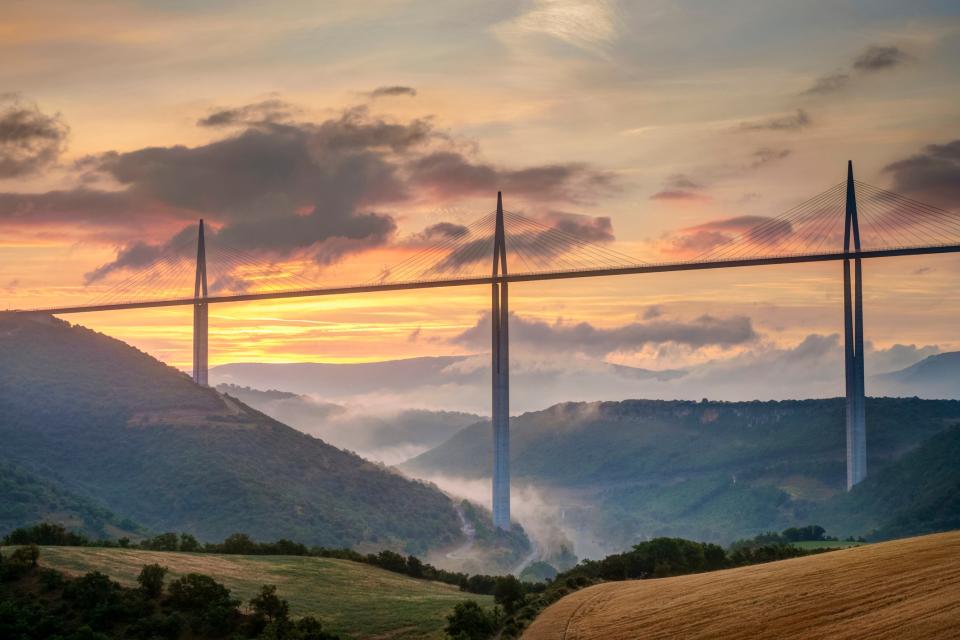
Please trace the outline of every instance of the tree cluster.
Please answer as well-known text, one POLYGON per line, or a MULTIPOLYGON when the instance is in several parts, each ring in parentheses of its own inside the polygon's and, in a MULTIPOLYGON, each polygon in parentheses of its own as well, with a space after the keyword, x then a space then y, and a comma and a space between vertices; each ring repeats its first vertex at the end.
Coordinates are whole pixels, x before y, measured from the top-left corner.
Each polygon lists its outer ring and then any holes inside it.
POLYGON ((336 640, 337 636, 324 632, 321 622, 312 617, 291 620, 288 602, 277 595, 275 586, 264 585, 258 595, 249 601, 249 614, 240 610, 241 600, 233 597, 230 590, 209 576, 191 573, 165 583, 167 568, 156 564, 144 566, 137 579, 138 588, 125 588, 97 570, 77 578, 69 578, 56 571, 38 567, 39 549, 33 544, 20 547, 7 557, 0 555, 0 638, 82 640, 140 639, 145 640, 197 640, 223 638, 238 638, 282 640, 336 640))

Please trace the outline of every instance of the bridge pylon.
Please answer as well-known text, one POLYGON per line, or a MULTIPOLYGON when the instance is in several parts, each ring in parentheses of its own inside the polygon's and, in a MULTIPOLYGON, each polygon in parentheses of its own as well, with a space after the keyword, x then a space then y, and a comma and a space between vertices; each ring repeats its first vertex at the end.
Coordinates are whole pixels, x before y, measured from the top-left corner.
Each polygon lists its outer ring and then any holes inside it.
POLYGON ((206 300, 208 294, 204 229, 204 223, 202 218, 199 222, 193 314, 193 380, 199 385, 208 387, 208 304, 206 300))
POLYGON ((492 270, 492 305, 491 314, 492 336, 492 415, 493 437, 492 510, 494 527, 503 530, 510 530, 510 466, 509 401, 508 282, 499 278, 507 275, 504 217, 502 202, 502 193, 498 191, 492 270))
MULTIPOLYGON (((844 301, 844 336, 846 399, 846 443, 847 487, 848 491, 867 476, 865 408, 863 317, 862 294, 862 269, 860 257, 854 258, 853 281, 851 288, 851 260, 846 256, 843 261, 844 301)), ((851 236, 855 253, 859 255, 861 248, 856 194, 852 163, 850 160, 848 168, 846 195, 844 239, 844 254, 850 254, 851 236)))

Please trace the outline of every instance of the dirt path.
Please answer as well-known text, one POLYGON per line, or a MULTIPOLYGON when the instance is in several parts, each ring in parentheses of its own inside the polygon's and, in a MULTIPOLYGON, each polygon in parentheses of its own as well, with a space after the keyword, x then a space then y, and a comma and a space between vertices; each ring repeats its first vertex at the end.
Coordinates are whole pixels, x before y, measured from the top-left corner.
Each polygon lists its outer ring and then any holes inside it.
POLYGON ((549 607, 528 629, 523 640, 540 640, 729 639, 775 638, 782 640, 815 638, 873 640, 960 638, 960 531, 835 551, 826 554, 718 572, 654 580, 607 583, 576 592, 549 607))

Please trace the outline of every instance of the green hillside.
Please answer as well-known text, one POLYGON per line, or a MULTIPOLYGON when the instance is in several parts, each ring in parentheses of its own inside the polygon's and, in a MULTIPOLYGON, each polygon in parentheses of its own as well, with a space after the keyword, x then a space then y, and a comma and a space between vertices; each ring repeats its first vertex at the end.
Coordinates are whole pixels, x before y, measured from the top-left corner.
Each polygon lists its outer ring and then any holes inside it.
MULTIPOLYGON (((415 553, 461 541, 460 521, 450 500, 434 487, 413 481, 281 424, 235 400, 226 400, 212 389, 198 387, 186 375, 117 340, 49 317, 3 314, 0 320, 0 462, 14 466, 156 531, 186 531, 206 540, 219 540, 238 530, 260 539, 290 538, 308 544, 381 548, 392 547, 415 553)), ((33 518, 10 524, 30 524, 33 518)))
POLYGON ((169 567, 168 581, 186 573, 197 572, 213 576, 239 597, 248 600, 265 584, 276 585, 278 594, 289 601, 293 617, 312 615, 323 620, 324 629, 348 638, 416 639, 425 638, 441 638, 446 616, 458 602, 470 599, 492 607, 492 597, 463 593, 451 585, 415 579, 368 565, 344 560, 291 556, 251 556, 199 554, 79 547, 42 547, 40 564, 71 574, 100 571, 125 585, 134 586, 142 565, 156 563, 169 567))
MULTIPOLYGON (((577 498, 566 513, 567 520, 576 519, 614 546, 623 546, 647 537, 674 536, 722 542, 807 522, 820 505, 845 489, 845 438, 843 399, 771 402, 707 402, 630 400, 621 402, 567 403, 517 417, 511 420, 511 458, 513 479, 543 487, 553 487, 577 498)), ((960 402, 871 397, 867 402, 869 468, 872 475, 948 427, 960 423, 960 402)), ((411 474, 483 477, 490 467, 489 427, 481 424, 465 429, 440 446, 402 465, 411 474)), ((855 523, 834 519, 831 534, 864 533, 855 523)))
POLYGON ((839 495, 821 508, 816 516, 819 521, 836 526, 846 523, 870 534, 871 539, 890 539, 910 535, 960 529, 960 427, 954 427, 932 437, 915 450, 906 454, 898 461, 880 470, 855 487, 849 494, 839 495))
POLYGON ((0 463, 0 531, 6 532, 16 528, 27 522, 54 522, 93 538, 113 538, 136 534, 137 526, 132 521, 121 519, 104 507, 92 500, 78 496, 53 483, 47 482, 21 469, 0 463))

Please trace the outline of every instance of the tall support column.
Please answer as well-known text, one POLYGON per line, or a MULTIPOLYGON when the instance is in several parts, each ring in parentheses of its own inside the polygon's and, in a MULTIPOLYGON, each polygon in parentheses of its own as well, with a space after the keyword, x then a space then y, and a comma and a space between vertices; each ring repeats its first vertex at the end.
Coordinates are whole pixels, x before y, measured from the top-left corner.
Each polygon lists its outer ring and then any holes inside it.
POLYGON ((205 254, 204 224, 202 219, 199 223, 194 302, 193 309, 194 314, 193 333, 193 380, 199 385, 208 386, 208 305, 206 301, 207 295, 207 276, 205 254))
POLYGON ((494 527, 503 530, 510 530, 510 466, 509 427, 509 386, 508 285, 505 280, 499 280, 498 275, 507 276, 505 236, 502 202, 502 195, 498 192, 492 276, 492 306, 491 310, 492 342, 491 348, 492 362, 493 481, 492 498, 494 527))
MULTIPOLYGON (((863 480, 867 475, 866 458, 866 438, 863 327, 862 282, 862 267, 860 258, 856 256, 853 260, 853 282, 851 283, 851 259, 845 258, 843 262, 844 288, 844 340, 846 392, 846 434, 847 486, 848 490, 863 480)), ((852 162, 848 162, 844 244, 844 252, 849 254, 852 237, 855 253, 859 255, 861 248, 852 162)))

